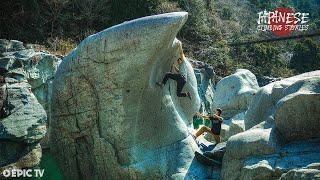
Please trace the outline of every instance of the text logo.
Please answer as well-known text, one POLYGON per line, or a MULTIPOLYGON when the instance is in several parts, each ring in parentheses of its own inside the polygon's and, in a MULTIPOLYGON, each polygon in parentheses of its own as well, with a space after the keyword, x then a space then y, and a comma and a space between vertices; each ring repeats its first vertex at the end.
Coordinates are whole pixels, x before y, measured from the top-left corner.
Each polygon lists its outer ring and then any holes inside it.
POLYGON ((257 13, 259 17, 258 18, 257 22, 258 24, 257 29, 260 31, 265 31, 269 30, 270 31, 276 36, 288 36, 290 35, 292 31, 304 31, 308 30, 308 26, 307 22, 309 21, 309 13, 294 12, 292 9, 288 8, 276 8, 275 10, 271 11, 267 11, 265 10, 258 13, 257 13))
POLYGON ((5 177, 14 177, 12 178, 17 177, 43 177, 44 173, 44 169, 7 169, 3 171, 2 174, 5 177))

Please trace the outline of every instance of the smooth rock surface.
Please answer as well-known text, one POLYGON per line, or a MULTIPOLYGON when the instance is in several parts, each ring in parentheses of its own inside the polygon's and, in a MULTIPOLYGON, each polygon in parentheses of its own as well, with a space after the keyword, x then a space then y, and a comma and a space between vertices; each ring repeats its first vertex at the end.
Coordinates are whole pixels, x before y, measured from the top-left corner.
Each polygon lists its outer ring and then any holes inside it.
POLYGON ((240 179, 246 180, 253 179, 266 179, 270 180, 274 179, 278 179, 278 177, 274 174, 276 174, 274 169, 272 167, 272 163, 271 165, 269 161, 263 160, 255 164, 250 164, 250 162, 246 162, 245 161, 244 166, 241 170, 241 174, 240 179))
POLYGON ((297 172, 293 169, 300 169, 309 165, 320 162, 319 135, 319 98, 320 71, 314 71, 289 78, 264 86, 258 91, 245 115, 244 119, 246 131, 231 137, 227 140, 226 153, 224 156, 221 174, 221 179, 279 179, 281 176, 289 179, 296 178, 313 177, 314 173, 304 172, 297 172), (286 175, 282 175, 287 172, 291 172, 286 175), (270 132, 268 137, 266 132, 270 132))
MULTIPOLYGON (((225 155, 223 161, 224 163, 222 168, 221 179, 260 179, 264 177, 268 179, 279 179, 283 175, 291 170, 304 168, 305 169, 319 169, 320 159, 320 138, 315 139, 296 141, 289 143, 277 148, 278 150, 273 152, 267 153, 264 155, 258 154, 254 154, 250 156, 246 156, 239 159, 231 157, 227 152, 225 155), (235 172, 237 173, 230 173, 235 172)), ((227 149, 228 152, 228 146, 227 149)))
POLYGON ((294 83, 290 86, 285 89, 284 93, 286 96, 279 100, 276 105, 275 118, 276 127, 283 136, 288 141, 311 138, 316 137, 320 137, 320 85, 320 76, 298 81, 294 83))
POLYGON ((244 69, 238 69, 235 73, 222 79, 217 83, 213 98, 214 100, 213 105, 213 109, 220 108, 223 110, 222 116, 226 119, 230 118, 235 115, 239 113, 243 112, 247 110, 250 104, 252 99, 255 95, 259 88, 255 75, 248 70, 244 69))
POLYGON ((190 63, 186 60, 180 67, 181 73, 186 74, 187 82, 183 90, 191 92, 192 102, 187 98, 177 98, 176 93, 176 83, 170 80, 163 89, 156 86, 156 82, 161 81, 165 73, 169 71, 172 64, 179 57, 178 48, 179 41, 174 38, 187 19, 187 13, 179 12, 147 17, 123 23, 88 37, 62 61, 56 74, 53 87, 53 115, 51 135, 51 145, 52 153, 57 159, 66 177, 74 179, 83 178, 103 179, 107 177, 111 179, 136 179, 152 177, 157 178, 188 178, 202 179, 208 177, 211 171, 194 162, 194 151, 198 148, 188 133, 187 125, 191 123, 193 115, 200 108, 200 99, 198 95, 196 79, 190 63))
POLYGON ((243 163, 246 158, 253 155, 258 156, 256 155, 261 155, 272 154, 276 152, 279 147, 278 146, 277 139, 274 132, 271 128, 269 129, 254 129, 237 134, 229 138, 227 142, 226 148, 226 152, 224 156, 223 161, 221 173, 221 179, 237 179, 241 176, 245 177, 245 175, 241 175, 241 170, 244 166, 243 163))
MULTIPOLYGON (((302 107, 298 112, 304 112, 310 120, 316 123, 320 121, 315 121, 313 120, 320 116, 318 108, 314 109, 310 109, 304 108, 302 106, 309 107, 309 103, 316 105, 320 101, 317 101, 319 92, 319 84, 320 70, 302 74, 271 83, 261 88, 256 94, 251 103, 249 108, 245 115, 245 128, 246 130, 266 120, 267 120, 271 115, 273 119, 278 117, 283 120, 277 122, 284 122, 286 119, 292 116, 294 119, 290 119, 289 123, 296 123, 292 120, 299 120, 295 122, 309 121, 304 118, 298 118, 298 116, 294 117, 294 112, 290 110, 285 106, 291 106, 289 105, 296 102, 295 108, 302 107), (278 111, 282 108, 286 108, 283 110, 289 110, 288 112, 277 113, 275 118, 275 110, 279 108, 277 106, 278 101, 280 106, 284 106, 278 109, 278 111), (309 102, 307 102, 301 99, 297 96, 303 96, 306 98, 314 97, 315 99, 309 102), (292 96, 295 96, 296 100, 292 100, 292 96), (280 101, 288 101, 287 103, 279 102, 280 101), (311 79, 313 81, 308 83, 311 79), (281 98, 287 97, 287 98, 283 99, 281 98)), ((319 127, 319 124, 316 125, 319 127)), ((277 123, 278 127, 279 123, 277 123)))
POLYGON ((230 137, 239 133, 244 132, 244 112, 243 112, 236 115, 230 119, 228 120, 224 120, 221 127, 221 135, 220 133, 221 141, 223 142, 227 141, 230 137))

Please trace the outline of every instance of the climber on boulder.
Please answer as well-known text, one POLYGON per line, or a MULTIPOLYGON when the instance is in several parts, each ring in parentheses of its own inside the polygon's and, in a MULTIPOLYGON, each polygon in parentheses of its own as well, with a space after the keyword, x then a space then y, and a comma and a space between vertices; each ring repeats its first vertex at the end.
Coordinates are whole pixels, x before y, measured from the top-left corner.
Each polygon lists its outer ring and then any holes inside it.
MULTIPOLYGON (((176 93, 178 97, 188 97, 191 101, 191 97, 190 92, 182 92, 182 90, 184 86, 186 83, 186 76, 182 74, 181 73, 179 68, 174 64, 171 67, 171 72, 166 73, 162 81, 162 82, 155 83, 161 87, 163 87, 169 79, 175 80, 177 83, 177 93, 176 93), (173 73, 172 74, 172 70, 173 68, 175 72, 173 73)), ((184 64, 185 59, 186 59, 182 49, 181 41, 180 43, 179 41, 178 45, 180 53, 180 57, 178 58, 177 63, 179 66, 180 67, 183 62, 184 64)))
POLYGON ((195 139, 199 136, 205 132, 212 134, 217 144, 220 143, 220 136, 221 126, 223 119, 221 116, 222 111, 220 108, 216 109, 216 113, 214 115, 210 116, 204 115, 198 112, 195 114, 205 119, 206 120, 210 120, 212 125, 211 130, 209 127, 203 126, 195 133, 197 134, 191 134, 194 139, 195 139))

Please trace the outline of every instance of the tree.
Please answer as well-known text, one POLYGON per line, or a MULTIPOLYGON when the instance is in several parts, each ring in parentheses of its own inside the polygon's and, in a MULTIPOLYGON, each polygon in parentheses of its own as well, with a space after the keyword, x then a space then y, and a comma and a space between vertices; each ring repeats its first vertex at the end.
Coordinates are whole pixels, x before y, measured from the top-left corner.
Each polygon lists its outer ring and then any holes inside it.
POLYGON ((299 73, 302 73, 315 70, 320 69, 320 50, 319 45, 320 45, 319 41, 315 41, 311 39, 305 39, 295 44, 293 54, 293 56, 290 62, 290 67, 294 69, 299 73))

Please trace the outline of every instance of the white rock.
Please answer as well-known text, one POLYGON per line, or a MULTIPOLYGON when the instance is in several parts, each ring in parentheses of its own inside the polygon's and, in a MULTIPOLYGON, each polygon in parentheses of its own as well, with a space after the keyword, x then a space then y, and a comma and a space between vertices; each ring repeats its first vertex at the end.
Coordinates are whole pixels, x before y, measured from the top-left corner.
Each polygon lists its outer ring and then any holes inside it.
MULTIPOLYGON (((317 71, 315 71, 302 74, 271 83, 263 87, 257 92, 250 105, 245 115, 245 129, 249 129, 254 126, 264 121, 271 116, 274 116, 274 112, 276 108, 278 101, 284 97, 294 93, 305 94, 314 94, 317 88, 313 90, 312 87, 306 90, 310 92, 306 92, 303 87, 300 92, 299 85, 293 84, 299 81, 308 81, 308 79, 320 76, 320 70, 317 71)), ((318 116, 319 113, 311 113, 311 116, 318 116)), ((301 105, 304 105, 301 101, 301 105)), ((288 113, 283 113, 286 114, 288 113)))
POLYGON ((301 80, 296 82, 284 90, 284 93, 286 96, 279 100, 276 105, 275 120, 276 126, 280 133, 284 136, 285 140, 289 141, 302 139, 306 139, 316 137, 320 137, 320 80, 320 76, 312 78, 301 80))
POLYGON ((231 75, 224 78, 217 83, 213 98, 214 100, 213 104, 213 108, 221 108, 223 111, 222 117, 226 118, 230 118, 235 115, 241 112, 246 111, 252 99, 259 88, 255 75, 248 70, 244 69, 238 69, 235 73, 231 75))
POLYGON ((230 137, 236 134, 240 133, 244 131, 244 120, 243 120, 245 112, 243 112, 236 115, 230 119, 228 120, 224 120, 221 127, 221 135, 220 133, 221 141, 223 142, 227 141, 230 137))
POLYGON ((244 158, 254 155, 256 156, 261 155, 272 154, 276 152, 279 147, 278 142, 275 135, 275 132, 271 129, 252 129, 235 135, 229 138, 228 142, 227 140, 226 152, 224 156, 223 161, 221 173, 221 179, 237 179, 241 176, 240 171, 243 166, 244 158))
POLYGON ((197 148, 196 144, 188 134, 187 124, 191 124, 193 115, 200 108, 200 101, 197 90, 196 78, 190 64, 187 60, 180 68, 187 78, 187 83, 183 90, 191 92, 192 102, 187 98, 177 98, 176 93, 176 83, 170 79, 163 89, 156 86, 156 81, 161 81, 165 73, 170 71, 170 67, 178 58, 178 40, 174 38, 187 19, 187 12, 179 12, 147 17, 123 23, 88 37, 62 61, 59 67, 54 81, 53 96, 53 117, 51 131, 51 146, 54 156, 58 159, 66 177, 74 179, 84 178, 103 179, 107 177, 111 179, 145 179, 149 177, 168 179, 173 177, 200 178, 207 177, 207 169, 194 162, 194 152, 197 148))

